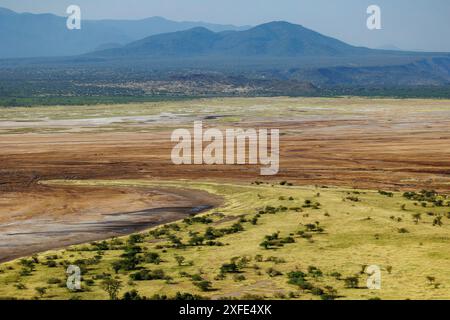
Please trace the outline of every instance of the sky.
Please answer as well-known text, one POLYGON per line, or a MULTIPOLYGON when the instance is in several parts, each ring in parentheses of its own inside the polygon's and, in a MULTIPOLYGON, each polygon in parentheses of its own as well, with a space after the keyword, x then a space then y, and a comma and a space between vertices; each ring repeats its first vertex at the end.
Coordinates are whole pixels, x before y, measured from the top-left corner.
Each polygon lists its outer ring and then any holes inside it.
POLYGON ((255 25, 276 20, 282 20, 300 24, 306 27, 352 44, 374 48, 385 47, 409 50, 443 51, 450 52, 450 1, 446 0, 0 0, 0 7, 5 7, 18 12, 51 13, 64 16, 68 5, 80 5, 83 19, 139 19, 154 16, 159 16, 178 21, 200 21, 225 24, 246 25, 255 25), (369 5, 378 5, 381 9, 381 30, 369 30, 366 25, 368 15, 366 11, 369 5))

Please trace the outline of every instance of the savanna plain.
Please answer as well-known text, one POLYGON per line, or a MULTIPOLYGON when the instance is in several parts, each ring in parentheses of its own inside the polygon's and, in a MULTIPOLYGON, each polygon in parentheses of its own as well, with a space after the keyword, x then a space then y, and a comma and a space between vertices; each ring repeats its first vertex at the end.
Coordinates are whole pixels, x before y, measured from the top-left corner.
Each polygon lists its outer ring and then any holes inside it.
POLYGON ((450 299, 450 131, 450 100, 353 98, 222 98, 107 105, 0 108, 0 297, 4 299, 368 299, 450 299), (192 129, 194 121, 202 121, 206 128, 280 129, 280 172, 274 176, 260 176, 260 166, 240 165, 174 165, 171 160, 171 133, 178 128, 192 129), (67 289, 67 267, 76 264, 81 270, 81 289, 67 289), (381 288, 367 288, 367 266, 377 265, 381 272, 381 288))

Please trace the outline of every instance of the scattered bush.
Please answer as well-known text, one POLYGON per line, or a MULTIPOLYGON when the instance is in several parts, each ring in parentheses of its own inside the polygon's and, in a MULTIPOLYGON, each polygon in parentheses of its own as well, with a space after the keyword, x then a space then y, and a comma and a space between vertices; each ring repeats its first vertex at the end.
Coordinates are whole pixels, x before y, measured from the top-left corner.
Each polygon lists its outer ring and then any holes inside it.
POLYGON ((358 288, 359 282, 359 277, 357 276, 351 276, 344 279, 344 280, 346 288, 358 288))
POLYGON ((163 270, 159 269, 153 271, 144 269, 132 274, 130 274, 130 279, 134 281, 158 280, 163 280, 167 279, 167 278, 163 270))
POLYGON ((159 265, 161 263, 161 259, 159 254, 154 252, 149 252, 145 254, 144 257, 145 262, 154 264, 159 265))

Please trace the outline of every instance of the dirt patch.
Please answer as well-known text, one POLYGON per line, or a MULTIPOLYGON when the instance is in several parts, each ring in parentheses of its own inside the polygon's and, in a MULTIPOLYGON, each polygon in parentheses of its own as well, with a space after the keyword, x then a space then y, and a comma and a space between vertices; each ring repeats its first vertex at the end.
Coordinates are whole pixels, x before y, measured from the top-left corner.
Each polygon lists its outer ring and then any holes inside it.
POLYGON ((0 263, 16 258, 38 252, 65 247, 69 245, 110 238, 116 236, 121 236, 162 224, 179 220, 189 215, 196 214, 220 204, 222 199, 201 191, 177 189, 137 188, 60 187, 40 186, 41 192, 12 193, 8 194, 8 198, 1 197, 7 204, 1 217, 0 230, 0 263))

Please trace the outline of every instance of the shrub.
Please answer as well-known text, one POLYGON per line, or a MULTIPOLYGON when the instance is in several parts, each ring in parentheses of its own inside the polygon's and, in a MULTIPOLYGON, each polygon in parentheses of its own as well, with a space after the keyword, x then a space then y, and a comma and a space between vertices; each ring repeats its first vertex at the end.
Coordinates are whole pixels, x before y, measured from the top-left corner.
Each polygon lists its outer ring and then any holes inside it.
POLYGON ((300 289, 305 290, 310 290, 314 287, 306 280, 306 274, 300 271, 294 271, 288 273, 288 283, 290 284, 299 286, 300 289))
POLYGON ((137 281, 156 280, 160 280, 167 279, 163 270, 159 269, 153 271, 144 269, 132 274, 130 274, 130 279, 137 281))
POLYGON ((144 257, 145 262, 155 264, 157 265, 161 263, 161 259, 158 253, 152 252, 148 252, 150 253, 146 253, 144 257))
POLYGON ((324 293, 324 292, 321 288, 317 287, 315 287, 311 289, 311 294, 318 296, 322 296, 324 293))
POLYGON ((239 268, 235 262, 231 262, 231 263, 221 265, 220 272, 223 273, 238 273, 240 271, 239 268))
POLYGON ((22 283, 16 283, 14 286, 19 290, 23 290, 27 289, 26 285, 22 283))
POLYGON ((274 262, 275 264, 279 264, 286 263, 286 260, 285 259, 272 256, 269 257, 265 259, 266 262, 274 262))
POLYGON ((133 245, 137 243, 142 243, 144 239, 144 236, 140 234, 132 234, 134 235, 130 235, 127 242, 129 245, 133 245))
POLYGON ((344 279, 345 284, 346 288, 358 288, 359 282, 359 277, 357 276, 352 276, 344 279))
POLYGON ((236 282, 239 282, 247 280, 245 279, 247 278, 243 275, 241 274, 237 274, 233 276, 233 280, 236 282))
POLYGON ((316 278, 320 277, 324 276, 323 275, 322 271, 318 268, 314 266, 309 266, 308 269, 308 274, 316 278))
POLYGON ((120 290, 122 287, 121 281, 115 279, 109 278, 104 280, 103 280, 101 284, 101 288, 106 292, 108 293, 110 300, 117 300, 118 298, 118 294, 120 290))
POLYGON ((360 202, 360 199, 358 197, 354 196, 349 196, 344 199, 349 200, 353 202, 360 202))
POLYGON ((338 296, 337 290, 336 290, 330 286, 326 286, 325 289, 325 293, 324 291, 321 295, 321 299, 324 300, 335 300, 338 296))
POLYGON ((135 301, 142 300, 146 300, 146 297, 141 297, 137 290, 133 289, 133 290, 126 292, 123 296, 122 300, 135 301))
POLYGON ((413 219, 415 224, 418 224, 421 219, 421 214, 419 213, 416 213, 412 214, 413 219))
POLYGON ((188 293, 183 293, 177 292, 175 298, 174 296, 174 300, 183 300, 188 301, 199 300, 203 300, 206 298, 201 297, 201 296, 188 293))
POLYGON ((283 273, 279 271, 271 267, 272 268, 270 268, 265 272, 271 277, 275 277, 283 275, 281 274, 283 273))
POLYGON ((46 294, 47 290, 47 288, 45 287, 36 287, 35 290, 37 293, 41 298, 46 294))
POLYGON ((174 247, 180 249, 185 247, 186 246, 182 243, 181 238, 178 237, 174 235, 169 235, 168 237, 169 241, 173 244, 174 247))
POLYGON ((179 255, 175 256, 175 259, 176 261, 179 266, 182 266, 186 259, 184 258, 186 257, 181 256, 177 256, 179 255))
POLYGON ((30 270, 30 271, 34 271, 35 269, 35 264, 34 260, 21 259, 19 263, 20 263, 21 266, 30 270))
POLYGON ((101 241, 103 242, 94 242, 90 244, 94 247, 93 250, 98 251, 104 251, 109 250, 109 246, 107 242, 105 241, 101 241))
POLYGON ((379 191, 378 190, 379 194, 389 197, 393 197, 395 195, 391 192, 388 192, 380 190, 379 191))
POLYGON ((63 282, 61 279, 55 278, 50 278, 47 280, 47 284, 51 285, 52 284, 59 284, 63 282))
POLYGON ((337 272, 333 272, 329 275, 331 276, 338 280, 340 280, 342 276, 341 273, 337 272))
POLYGON ((189 244, 193 246, 195 246, 202 245, 205 239, 204 238, 204 237, 194 234, 194 236, 193 234, 189 240, 189 244))
POLYGON ((436 217, 433 221, 433 226, 441 226, 443 225, 442 220, 442 216, 440 216, 436 217))
POLYGON ((19 272, 19 275, 22 276, 30 276, 32 274, 32 270, 28 268, 23 267, 19 272))
POLYGON ((204 292, 211 291, 212 287, 212 283, 210 281, 204 280, 200 280, 202 281, 194 282, 194 285, 198 287, 200 290, 204 292))
POLYGON ((96 282, 92 279, 88 279, 84 280, 84 283, 88 286, 93 286, 95 283, 96 282))
POLYGON ((135 270, 137 269, 137 265, 140 263, 140 259, 136 256, 130 256, 121 260, 113 262, 112 265, 113 270, 117 273, 121 270, 130 271, 135 270))
POLYGON ((195 223, 205 224, 209 224, 213 222, 214 221, 210 218, 202 216, 203 217, 197 217, 187 218, 183 220, 183 222, 189 225, 191 225, 195 223))

